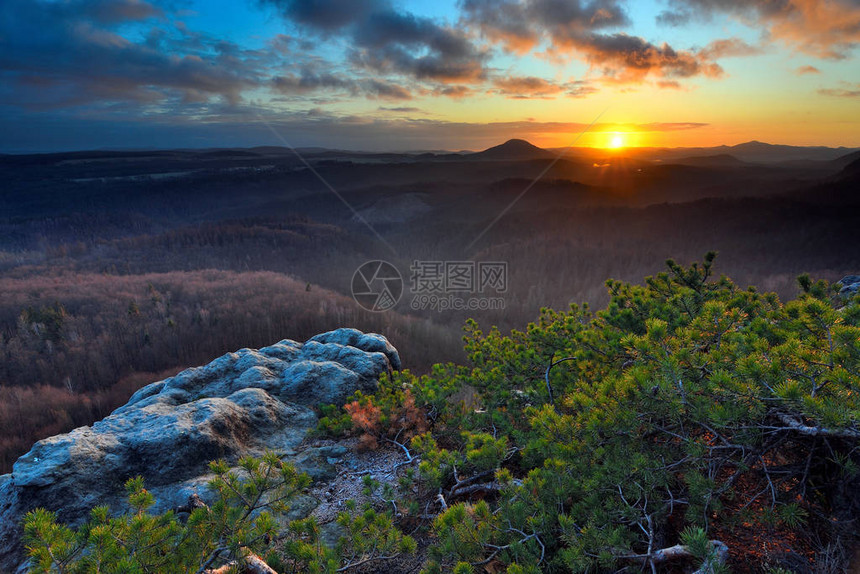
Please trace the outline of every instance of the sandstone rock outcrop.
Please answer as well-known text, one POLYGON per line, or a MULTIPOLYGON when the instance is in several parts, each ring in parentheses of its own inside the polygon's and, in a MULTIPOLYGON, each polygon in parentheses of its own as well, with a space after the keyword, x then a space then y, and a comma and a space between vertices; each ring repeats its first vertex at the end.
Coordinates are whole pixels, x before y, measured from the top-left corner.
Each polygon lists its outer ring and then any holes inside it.
POLYGON ((846 297, 852 297, 860 291, 860 275, 850 275, 843 278, 838 282, 841 284, 840 295, 846 297))
POLYGON ((220 458, 235 462, 240 456, 261 454, 272 449, 314 476, 329 476, 332 452, 295 452, 317 420, 312 407, 329 403, 342 404, 355 390, 374 391, 381 373, 401 368, 398 353, 385 337, 342 328, 314 337, 302 344, 288 339, 258 350, 244 349, 220 357, 207 365, 186 370, 169 379, 151 384, 136 392, 127 403, 96 424, 40 441, 14 464, 12 473, 0 477, 0 572, 13 571, 22 560, 20 521, 25 512, 40 506, 56 511, 60 520, 72 524, 83 521, 91 507, 106 503, 119 510, 124 504, 124 482, 140 474, 158 501, 156 512, 182 505, 193 492, 206 499, 209 461, 220 458))

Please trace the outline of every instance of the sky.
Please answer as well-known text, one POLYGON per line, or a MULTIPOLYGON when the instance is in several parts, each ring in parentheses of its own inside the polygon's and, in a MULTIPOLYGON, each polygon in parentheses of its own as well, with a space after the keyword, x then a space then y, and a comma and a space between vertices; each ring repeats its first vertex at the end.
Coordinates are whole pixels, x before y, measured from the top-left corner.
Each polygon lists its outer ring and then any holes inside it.
POLYGON ((795 145, 860 146, 860 0, 3 0, 0 4, 0 154, 90 149, 194 148, 275 145, 390 151, 482 149, 515 137, 546 147, 623 145, 676 147, 730 145, 752 140, 795 145))

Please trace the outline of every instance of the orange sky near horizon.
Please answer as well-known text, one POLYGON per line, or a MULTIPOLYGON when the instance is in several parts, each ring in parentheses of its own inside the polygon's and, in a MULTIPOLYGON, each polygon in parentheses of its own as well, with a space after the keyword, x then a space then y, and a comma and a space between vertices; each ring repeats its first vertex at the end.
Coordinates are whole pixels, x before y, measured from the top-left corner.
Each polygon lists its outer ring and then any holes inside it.
MULTIPOLYGON (((736 61, 725 66, 727 78, 720 84, 701 82, 682 90, 667 90, 647 85, 620 88, 612 86, 603 87, 602 97, 570 100, 511 100, 492 95, 473 101, 434 102, 433 112, 450 121, 504 123, 511 117, 523 118, 523 124, 509 137, 519 137, 541 147, 565 147, 569 145, 602 148, 609 147, 615 134, 620 134, 626 147, 707 147, 738 144, 754 140, 775 144, 802 146, 860 147, 860 94, 856 97, 821 94, 804 78, 789 77, 775 97, 773 88, 767 85, 742 79, 752 73, 745 63, 736 61), (574 129, 564 129, 567 123, 575 124, 574 129), (596 120, 596 124, 584 131, 591 122, 596 120)), ((503 141, 503 137, 489 138, 483 142, 489 146, 503 141)))

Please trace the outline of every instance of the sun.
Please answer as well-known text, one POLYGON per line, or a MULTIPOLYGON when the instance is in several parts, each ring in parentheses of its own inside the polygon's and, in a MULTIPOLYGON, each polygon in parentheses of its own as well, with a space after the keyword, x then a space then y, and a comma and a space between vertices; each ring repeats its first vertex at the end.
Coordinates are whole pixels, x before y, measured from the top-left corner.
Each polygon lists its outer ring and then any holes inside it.
POLYGON ((608 148, 609 147, 613 149, 619 149, 624 147, 624 137, 620 134, 616 133, 611 137, 608 148))

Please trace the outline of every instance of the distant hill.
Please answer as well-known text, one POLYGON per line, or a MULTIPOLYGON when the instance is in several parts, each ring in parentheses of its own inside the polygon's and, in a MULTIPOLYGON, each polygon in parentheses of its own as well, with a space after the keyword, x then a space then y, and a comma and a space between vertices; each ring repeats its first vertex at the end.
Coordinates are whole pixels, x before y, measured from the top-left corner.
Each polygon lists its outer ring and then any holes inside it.
POLYGON ((535 146, 527 141, 520 139, 512 139, 500 145, 489 148, 483 151, 471 154, 467 156, 470 159, 493 160, 519 160, 542 159, 554 158, 556 156, 552 152, 535 146))
POLYGON ((248 148, 248 151, 263 155, 293 155, 297 152, 304 155, 313 155, 330 153, 340 151, 328 148, 318 147, 307 147, 295 148, 295 150, 285 146, 255 146, 257 147, 248 148))
POLYGON ((679 158, 671 162, 686 165, 706 167, 735 167, 747 165, 747 162, 743 161, 732 155, 728 154, 715 154, 717 155, 696 156, 679 158))
POLYGON ((857 169, 858 161, 860 158, 860 151, 857 151, 850 153, 831 161, 832 165, 840 167, 847 168, 853 165, 855 170, 857 169))
POLYGON ((260 153, 255 153, 247 150, 237 149, 220 149, 218 150, 208 151, 200 153, 200 156, 206 158, 228 158, 232 157, 239 158, 256 158, 260 157, 260 153))
POLYGON ((782 196, 817 206, 838 206, 845 211, 846 216, 858 221, 858 212, 856 207, 860 207, 860 171, 860 153, 852 153, 853 160, 836 173, 807 187, 787 192, 782 196))
POLYGON ((855 156, 853 161, 844 167, 840 174, 847 176, 851 176, 855 180, 860 174, 860 152, 851 155, 855 156))
POLYGON ((288 148, 280 146, 258 146, 256 147, 248 148, 248 152, 249 151, 263 155, 280 155, 293 153, 288 148))
MULTIPOLYGON (((669 163, 687 162, 692 158, 730 156, 741 162, 776 165, 785 163, 784 167, 808 167, 821 169, 825 168, 824 163, 838 160, 860 150, 856 148, 813 146, 797 146, 770 144, 758 141, 751 141, 745 143, 729 146, 725 145, 710 147, 664 148, 639 147, 625 150, 625 155, 645 160, 657 160, 669 163), (822 162, 821 166, 809 162, 822 162)), ((573 153, 588 155, 593 152, 587 148, 576 148, 573 153)))
POLYGON ((757 141, 752 141, 730 147, 731 153, 743 160, 747 161, 767 163, 791 160, 833 160, 853 150, 846 148, 833 148, 821 146, 795 146, 770 144, 757 141))
POLYGON ((823 160, 813 160, 809 159, 801 160, 791 160, 774 163, 775 166, 799 169, 805 169, 836 172, 847 166, 857 159, 860 159, 860 151, 855 151, 833 159, 823 160))

